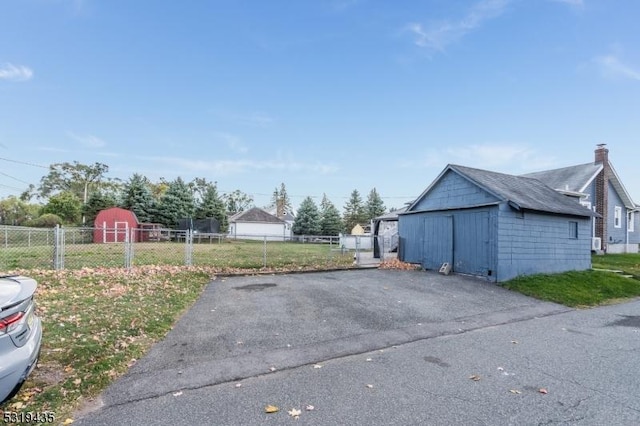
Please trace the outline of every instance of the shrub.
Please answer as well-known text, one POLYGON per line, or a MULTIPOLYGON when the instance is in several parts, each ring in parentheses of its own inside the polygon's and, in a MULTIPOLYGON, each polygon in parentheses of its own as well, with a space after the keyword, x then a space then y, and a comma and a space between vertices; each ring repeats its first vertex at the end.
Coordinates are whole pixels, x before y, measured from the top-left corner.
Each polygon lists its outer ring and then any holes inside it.
POLYGON ((62 225, 63 221, 57 214, 47 213, 42 215, 35 219, 26 222, 25 226, 45 228, 51 228, 57 225, 62 225))

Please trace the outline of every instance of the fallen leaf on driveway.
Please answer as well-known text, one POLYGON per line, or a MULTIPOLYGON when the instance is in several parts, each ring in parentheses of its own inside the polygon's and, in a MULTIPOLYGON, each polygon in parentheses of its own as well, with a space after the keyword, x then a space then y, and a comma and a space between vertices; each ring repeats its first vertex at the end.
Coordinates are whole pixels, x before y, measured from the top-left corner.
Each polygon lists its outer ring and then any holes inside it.
POLYGON ((312 411, 316 408, 312 405, 307 405, 306 408, 307 411, 312 411))
POLYGON ((368 362, 372 361, 372 358, 366 358, 365 362, 366 361, 368 362))
POLYGON ((301 410, 300 410, 293 408, 287 413, 291 416, 297 419, 300 415, 301 414, 301 410))
POLYGON ((238 388, 242 387, 242 384, 240 383, 238 383, 234 385, 236 386, 234 387, 238 388))
POLYGON ((511 343, 513 344, 517 344, 520 343, 516 340, 512 340, 511 343))
POLYGON ((315 369, 319 369, 323 367, 323 366, 319 364, 316 364, 312 367, 315 369))
POLYGON ((540 388, 539 391, 539 393, 544 394, 548 394, 548 393, 547 389, 543 388, 540 388))
POLYGON ((270 367, 269 371, 270 370, 272 372, 276 371, 276 368, 274 367, 270 367))
POLYGON ((472 375, 468 378, 474 381, 478 381, 482 379, 481 378, 479 375, 472 375))
POLYGON ((371 384, 366 384, 366 387, 369 388, 373 388, 373 385, 371 384))
POLYGON ((521 394, 521 391, 514 389, 512 389, 508 392, 515 394, 521 394))
POLYGON ((184 393, 181 391, 179 391, 172 394, 174 395, 172 396, 176 397, 181 395, 184 393))
POLYGON ((276 406, 271 405, 267 405, 265 408, 265 413, 275 413, 279 411, 279 408, 276 406))

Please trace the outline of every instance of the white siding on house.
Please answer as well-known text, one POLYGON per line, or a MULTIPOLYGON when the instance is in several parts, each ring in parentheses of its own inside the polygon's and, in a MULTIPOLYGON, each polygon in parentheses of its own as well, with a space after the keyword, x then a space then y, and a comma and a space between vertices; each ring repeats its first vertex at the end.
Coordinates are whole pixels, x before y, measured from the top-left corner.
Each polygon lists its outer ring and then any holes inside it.
POLYGON ((237 222, 230 225, 229 237, 240 239, 247 239, 262 240, 266 236, 268 241, 281 241, 291 239, 291 232, 286 223, 267 223, 237 222))

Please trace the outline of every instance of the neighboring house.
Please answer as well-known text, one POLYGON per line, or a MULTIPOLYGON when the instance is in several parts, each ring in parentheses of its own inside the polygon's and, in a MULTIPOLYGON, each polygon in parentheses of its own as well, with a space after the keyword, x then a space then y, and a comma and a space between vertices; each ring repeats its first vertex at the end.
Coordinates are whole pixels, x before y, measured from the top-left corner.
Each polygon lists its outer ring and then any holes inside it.
POLYGON ((229 236, 233 238, 242 239, 257 239, 261 240, 265 238, 271 241, 281 241, 288 240, 292 237, 291 226, 286 221, 275 216, 260 208, 254 207, 252 208, 235 214, 229 218, 229 236))
POLYGON ((454 272, 484 277, 489 281, 500 282, 522 275, 561 272, 571 270, 585 270, 591 268, 591 218, 597 214, 579 204, 578 200, 561 194, 536 179, 499 173, 449 164, 425 191, 397 218, 400 241, 399 258, 405 262, 418 263, 427 269, 438 269, 447 262, 454 272))
POLYGON ((538 179, 548 186, 562 193, 579 197, 580 203, 598 213, 600 217, 594 217, 591 230, 592 242, 592 249, 596 251, 602 250, 609 253, 621 253, 626 252, 637 253, 640 242, 640 206, 635 204, 608 158, 609 151, 603 143, 596 148, 594 162, 590 163, 528 174, 524 176, 538 179))
POLYGON ((295 220, 296 214, 295 210, 291 209, 291 210, 283 210, 279 216, 277 213, 278 208, 276 206, 272 206, 272 207, 265 209, 265 211, 274 216, 278 217, 286 222, 291 227, 292 227, 295 220))

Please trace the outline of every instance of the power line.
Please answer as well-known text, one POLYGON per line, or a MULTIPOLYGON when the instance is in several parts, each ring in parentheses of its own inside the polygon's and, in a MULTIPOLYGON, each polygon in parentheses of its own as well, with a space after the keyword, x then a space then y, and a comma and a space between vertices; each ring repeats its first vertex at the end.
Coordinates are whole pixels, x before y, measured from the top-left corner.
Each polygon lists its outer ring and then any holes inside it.
POLYGON ((22 183, 24 183, 28 185, 30 185, 30 183, 20 179, 14 177, 3 172, 0 172, 0 174, 7 177, 22 183))
POLYGON ((48 169, 49 167, 33 163, 16 160, 9 159, 2 157, 0 157, 0 161, 1 160, 18 164, 26 165, 41 168, 48 169))
POLYGON ((0 184, 0 187, 11 189, 19 191, 22 191, 23 189, 10 186, 2 184, 0 184))

